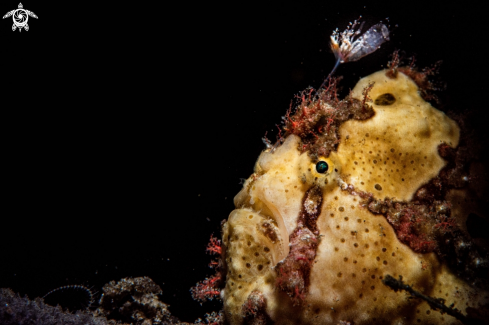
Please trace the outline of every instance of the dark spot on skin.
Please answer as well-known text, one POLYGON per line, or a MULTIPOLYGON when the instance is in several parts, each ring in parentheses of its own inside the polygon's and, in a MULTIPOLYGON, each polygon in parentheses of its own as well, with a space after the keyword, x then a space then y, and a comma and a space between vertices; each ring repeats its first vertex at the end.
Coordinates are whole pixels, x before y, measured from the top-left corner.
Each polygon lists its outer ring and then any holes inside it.
POLYGON ((377 184, 374 185, 376 186, 374 186, 376 190, 381 191, 382 189, 381 185, 377 184))
POLYGON ((387 93, 383 93, 385 94, 380 95, 375 99, 374 103, 377 105, 384 106, 388 106, 393 104, 394 102, 395 104, 396 99, 393 94, 387 93))

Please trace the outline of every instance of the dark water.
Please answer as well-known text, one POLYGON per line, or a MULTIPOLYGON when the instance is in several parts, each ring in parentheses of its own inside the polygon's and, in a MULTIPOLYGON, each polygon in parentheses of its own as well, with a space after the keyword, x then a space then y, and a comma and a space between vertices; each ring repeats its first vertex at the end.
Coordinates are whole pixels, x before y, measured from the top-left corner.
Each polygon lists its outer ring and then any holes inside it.
MULTIPOLYGON (((253 164, 263 147, 261 140, 266 131, 272 139, 293 95, 308 86, 318 87, 335 62, 329 50, 329 35, 335 27, 342 29, 361 14, 369 26, 389 16, 392 40, 375 53, 359 61, 340 66, 336 74, 344 76, 344 94, 360 78, 384 67, 395 49, 404 50, 407 56, 415 54, 420 68, 444 60, 439 77, 448 87, 439 94, 443 110, 471 110, 478 136, 487 136, 488 107, 487 58, 482 52, 484 35, 487 31, 481 8, 466 6, 459 2, 447 3, 441 7, 422 2, 371 5, 367 2, 316 1, 310 4, 210 3, 170 5, 153 2, 59 4, 24 3, 24 7, 35 12, 40 19, 30 19, 30 31, 11 32, 11 21, 3 20, 0 29, 2 44, 2 105, 0 123, 3 173, 0 180, 3 188, 1 234, 0 287, 9 287, 32 298, 43 295, 53 288, 70 284, 85 284, 99 289, 108 281, 130 276, 149 276, 163 288, 163 301, 170 304, 173 314, 187 322, 220 307, 212 303, 201 306, 190 298, 189 288, 212 272, 207 266, 211 256, 205 254, 205 247, 211 233, 218 234, 221 220, 225 219, 233 208, 232 199, 240 188, 240 178, 247 178, 252 172, 253 164)), ((18 5, 3 2, 1 8, 5 13, 18 5)))

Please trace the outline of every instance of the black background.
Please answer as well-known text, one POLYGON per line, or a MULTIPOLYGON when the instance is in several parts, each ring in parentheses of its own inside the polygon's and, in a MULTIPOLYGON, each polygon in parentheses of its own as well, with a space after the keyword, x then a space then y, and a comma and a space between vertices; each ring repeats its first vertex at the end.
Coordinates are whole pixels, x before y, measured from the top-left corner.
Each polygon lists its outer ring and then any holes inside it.
MULTIPOLYGON (((329 36, 336 27, 343 31, 347 24, 362 15, 367 27, 389 16, 392 39, 373 54, 358 61, 340 66, 336 75, 343 75, 343 93, 354 86, 358 79, 384 67, 395 49, 404 50, 407 56, 416 55, 418 66, 423 67, 443 59, 439 79, 447 83, 447 89, 439 94, 442 110, 475 115, 475 126, 481 136, 487 135, 488 102, 487 25, 482 7, 468 1, 422 2, 349 2, 343 1, 285 2, 183 2, 179 4, 147 1, 110 3, 23 1, 24 8, 33 11, 40 19, 29 18, 30 31, 11 32, 12 18, 2 20, 0 27, 1 51, 0 128, 1 160, 0 287, 9 287, 32 298, 66 284, 86 284, 98 290, 107 282, 129 276, 149 276, 163 288, 163 301, 170 304, 172 313, 183 321, 192 321, 210 311, 219 309, 218 304, 208 303, 201 306, 190 298, 189 288, 213 272, 207 266, 211 257, 204 252, 211 233, 219 234, 221 220, 225 219, 233 208, 232 198, 240 189, 240 178, 248 178, 263 146, 261 139, 266 132, 274 140, 280 122, 294 95, 308 86, 318 87, 335 63, 329 48, 329 36)), ((17 1, 1 1, 1 15, 17 7, 17 1)))

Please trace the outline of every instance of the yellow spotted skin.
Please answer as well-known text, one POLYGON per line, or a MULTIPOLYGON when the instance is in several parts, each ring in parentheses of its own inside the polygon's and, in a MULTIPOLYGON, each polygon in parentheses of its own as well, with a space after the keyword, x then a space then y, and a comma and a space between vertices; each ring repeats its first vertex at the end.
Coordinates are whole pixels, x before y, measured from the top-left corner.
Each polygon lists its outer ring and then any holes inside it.
POLYGON ((227 269, 226 287, 223 292, 224 310, 227 321, 232 324, 243 324, 243 305, 252 291, 260 291, 266 301, 266 313, 275 324, 338 324, 341 320, 356 324, 462 324, 454 317, 432 310, 427 303, 416 299, 407 299, 404 292, 395 292, 381 282, 387 274, 396 277, 402 275, 405 282, 423 294, 445 299, 446 305, 452 304, 464 314, 467 307, 478 307, 489 302, 488 292, 472 287, 454 274, 432 253, 424 254, 416 253, 399 241, 393 229, 384 216, 374 214, 360 204, 361 198, 346 188, 370 193, 377 199, 394 198, 398 201, 409 201, 420 186, 429 182, 447 163, 439 156, 437 148, 442 142, 454 147, 458 146, 460 132, 456 123, 421 98, 416 85, 400 72, 396 79, 389 79, 382 70, 359 81, 353 92, 353 97, 362 100, 362 90, 371 82, 376 82, 370 93, 375 115, 367 120, 348 120, 339 128, 340 144, 328 157, 318 157, 313 160, 308 154, 299 152, 301 138, 291 134, 275 151, 265 150, 257 160, 254 173, 246 182, 234 200, 236 207, 223 227, 223 239, 227 269), (310 285, 302 304, 297 304, 276 285, 279 278, 275 265, 286 258, 290 252, 289 239, 297 226, 305 194, 312 187, 319 187, 324 195, 318 220, 319 242, 310 273, 310 285), (318 173, 316 167, 317 161, 325 161, 328 165, 327 173, 318 173))
POLYGON ((353 91, 353 98, 362 99, 362 90, 371 82, 375 83, 369 95, 373 100, 372 104, 375 114, 372 118, 363 121, 351 120, 343 124, 340 130, 341 141, 336 155, 340 161, 342 172, 346 181, 357 189, 371 193, 377 198, 382 199, 386 197, 394 198, 401 201, 409 201, 419 187, 437 175, 446 163, 438 154, 437 148, 442 142, 456 148, 459 141, 459 129, 455 122, 423 100, 419 94, 416 84, 409 78, 400 72, 395 80, 387 77, 385 71, 379 71, 359 81, 353 91), (385 94, 390 94, 396 100, 388 105, 376 105, 377 99, 385 94))

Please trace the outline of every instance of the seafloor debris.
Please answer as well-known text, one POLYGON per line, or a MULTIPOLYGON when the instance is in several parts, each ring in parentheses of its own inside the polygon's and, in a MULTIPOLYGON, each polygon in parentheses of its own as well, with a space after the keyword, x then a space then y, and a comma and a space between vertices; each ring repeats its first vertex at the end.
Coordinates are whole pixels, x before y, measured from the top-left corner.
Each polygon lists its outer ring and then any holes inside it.
MULTIPOLYGON (((117 282, 112 281, 103 287, 103 294, 96 310, 88 310, 72 312, 63 309, 59 306, 55 307, 48 305, 40 297, 30 301, 27 297, 21 297, 9 289, 0 289, 0 325, 22 325, 26 324, 45 325, 149 325, 157 324, 166 325, 190 325, 191 323, 181 322, 169 312, 168 305, 160 301, 158 296, 162 294, 162 289, 148 277, 139 277, 137 278, 124 278, 117 282)), ((205 316, 205 320, 197 319, 193 324, 200 324, 217 325, 222 323, 222 313, 214 312, 205 316)))
POLYGON ((0 324, 5 325, 21 325, 25 324, 48 325, 58 324, 83 325, 106 325, 111 323, 105 317, 101 316, 95 316, 89 311, 77 311, 74 313, 63 311, 61 307, 55 307, 45 304, 41 298, 37 298, 34 300, 30 300, 26 297, 22 297, 9 289, 0 289, 0 324))
POLYGON ((156 324, 162 324, 172 319, 167 305, 159 301, 158 295, 162 294, 162 289, 148 277, 139 277, 137 278, 123 278, 118 282, 112 281, 103 287, 103 293, 99 303, 100 307, 93 313, 96 315, 101 315, 111 319, 115 319, 124 323, 129 323, 145 325, 156 324))

